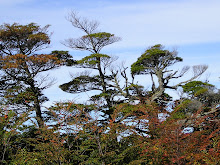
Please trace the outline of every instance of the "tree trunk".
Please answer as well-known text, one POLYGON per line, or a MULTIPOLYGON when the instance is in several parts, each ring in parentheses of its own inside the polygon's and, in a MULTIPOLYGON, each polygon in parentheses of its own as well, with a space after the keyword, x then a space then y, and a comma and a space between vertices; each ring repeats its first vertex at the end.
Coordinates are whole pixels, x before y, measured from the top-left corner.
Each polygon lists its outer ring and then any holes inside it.
POLYGON ((152 102, 159 98, 161 96, 162 96, 165 90, 164 85, 163 75, 162 71, 157 71, 156 73, 156 77, 157 75, 159 85, 155 90, 152 96, 151 97, 150 101, 152 102))
POLYGON ((34 101, 33 99, 34 105, 34 109, 36 113, 36 119, 39 127, 43 127, 44 123, 43 125, 43 120, 41 111, 40 100, 39 101, 40 94, 40 90, 39 88, 35 86, 35 81, 33 77, 32 76, 31 72, 30 72, 26 63, 27 62, 24 62, 23 66, 25 70, 28 77, 27 78, 25 81, 26 84, 30 85, 31 91, 33 92, 34 96, 34 101))
MULTIPOLYGON (((101 80, 102 87, 103 89, 103 93, 106 93, 107 91, 107 86, 105 81, 105 77, 103 73, 101 67, 101 63, 100 65, 101 61, 100 57, 98 57, 97 60, 99 61, 98 68, 99 73, 101 80)), ((111 103, 110 96, 105 96, 105 99, 107 103, 108 110, 107 114, 108 114, 110 119, 111 119, 111 115, 113 112, 112 106, 111 103)))

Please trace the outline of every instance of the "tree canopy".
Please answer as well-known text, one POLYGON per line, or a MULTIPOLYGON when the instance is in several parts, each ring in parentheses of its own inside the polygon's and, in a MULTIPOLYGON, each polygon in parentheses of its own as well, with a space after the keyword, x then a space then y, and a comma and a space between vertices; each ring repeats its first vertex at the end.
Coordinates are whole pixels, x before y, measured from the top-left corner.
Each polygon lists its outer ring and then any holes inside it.
POLYGON ((117 165, 126 164, 132 165, 141 164, 169 164, 173 165, 198 164, 209 164, 216 165, 220 164, 220 90, 208 81, 201 81, 197 79, 208 69, 207 65, 184 66, 182 70, 171 69, 176 63, 184 61, 175 50, 170 51, 160 44, 149 47, 131 66, 127 66, 123 63, 116 67, 112 64, 118 59, 105 53, 103 48, 120 40, 120 38, 110 33, 99 31, 99 23, 79 16, 74 12, 70 12, 67 18, 74 28, 85 33, 80 37, 63 40, 64 45, 75 50, 87 51, 92 53, 76 61, 69 52, 64 50, 55 50, 47 54, 37 54, 37 51, 48 47, 50 43, 50 35, 48 31, 49 26, 41 27, 35 23, 21 25, 17 23, 11 24, 3 24, 0 28, 0 137, 0 164, 25 164, 72 165, 87 164, 102 165, 113 164, 117 165), (69 67, 83 68, 87 70, 72 77, 72 80, 59 86, 63 91, 74 94, 85 92, 98 91, 99 93, 89 96, 89 103, 78 103, 71 101, 57 101, 47 108, 41 105, 48 100, 44 90, 53 84, 53 80, 48 77, 45 72, 65 65, 69 67), (167 89, 178 90, 182 92, 180 98, 174 100, 166 93, 167 89), (144 79, 151 79, 151 89, 146 89, 146 84, 139 84, 136 80, 137 74, 144 79), (193 71, 191 77, 184 78, 191 67, 193 71), (172 79, 185 79, 174 84, 172 79))
POLYGON ((41 92, 52 84, 51 80, 47 82, 47 76, 42 76, 39 78, 41 72, 44 72, 58 67, 62 64, 62 60, 59 59, 56 55, 44 54, 35 54, 37 51, 47 47, 50 43, 50 40, 48 32, 48 25, 42 28, 38 24, 33 23, 26 25, 21 25, 14 23, 13 25, 5 24, 1 26, 0 35, 0 50, 1 58, 0 56, 1 63, 0 68, 3 73, 1 76, 1 93, 5 96, 4 98, 7 104, 14 105, 16 109, 20 112, 25 112, 36 111, 36 119, 39 126, 43 126, 43 120, 41 106, 42 103, 48 100, 41 92))
POLYGON ((49 25, 46 25, 46 26, 42 28, 38 25, 34 23, 30 23, 30 24, 24 26, 17 23, 15 23, 11 25, 9 24, 5 24, 0 27, 0 50, 2 55, 6 55, 23 54, 28 55, 32 54, 37 51, 47 48, 50 43, 50 38, 48 34, 47 35, 48 31, 49 25))
POLYGON ((189 79, 185 81, 178 83, 175 85, 169 85, 170 81, 171 80, 180 78, 184 76, 190 68, 190 67, 187 66, 183 67, 181 71, 174 71, 168 68, 178 62, 182 62, 183 60, 182 58, 177 56, 177 52, 173 51, 165 50, 162 45, 158 44, 153 46, 148 49, 138 58, 136 62, 131 65, 131 73, 133 76, 143 74, 148 74, 151 76, 152 84, 152 93, 150 99, 152 101, 160 100, 162 96, 164 96, 165 89, 169 88, 170 89, 177 89, 178 86, 180 86, 197 78, 205 72, 208 67, 207 65, 201 65, 193 66, 193 76, 189 79), (154 76, 156 76, 158 83, 158 87, 156 87, 154 79, 154 76))

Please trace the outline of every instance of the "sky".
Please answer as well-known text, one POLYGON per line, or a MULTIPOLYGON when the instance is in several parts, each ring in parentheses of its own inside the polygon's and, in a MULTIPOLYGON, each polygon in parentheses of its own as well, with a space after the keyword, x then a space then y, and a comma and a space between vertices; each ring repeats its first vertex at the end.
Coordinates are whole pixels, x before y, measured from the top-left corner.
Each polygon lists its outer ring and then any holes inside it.
MULTIPOLYGON (((125 61, 128 66, 137 60, 137 59, 147 48, 156 44, 163 44, 168 50, 177 49, 178 55, 183 58, 183 62, 175 65, 175 69, 179 69, 185 65, 193 65, 206 64, 210 67, 205 74, 199 78, 202 81, 206 80, 220 88, 220 22, 219 18, 220 14, 220 0, 126 0, 49 0, 0 0, 0 25, 4 23, 12 23, 16 22, 23 25, 34 22, 42 26, 49 24, 51 25, 49 30, 53 33, 51 37, 51 46, 47 49, 43 50, 43 53, 49 53, 53 50, 68 50, 74 59, 81 59, 89 53, 76 51, 69 49, 60 43, 67 38, 75 38, 79 37, 83 34, 72 26, 66 19, 71 10, 77 11, 81 17, 85 17, 91 20, 97 20, 100 24, 99 30, 111 33, 122 38, 121 41, 114 44, 103 49, 102 53, 117 56, 119 57, 118 61, 125 61)), ((67 67, 62 68, 49 72, 50 76, 56 78, 56 84, 44 92, 51 100, 48 104, 55 101, 72 100, 83 100, 84 96, 68 94, 60 90, 58 86, 71 80, 70 74, 81 71, 80 69, 67 67)), ((147 79, 138 77, 141 82, 146 88, 149 84, 147 79)), ((92 94, 85 94, 90 96, 92 94)))

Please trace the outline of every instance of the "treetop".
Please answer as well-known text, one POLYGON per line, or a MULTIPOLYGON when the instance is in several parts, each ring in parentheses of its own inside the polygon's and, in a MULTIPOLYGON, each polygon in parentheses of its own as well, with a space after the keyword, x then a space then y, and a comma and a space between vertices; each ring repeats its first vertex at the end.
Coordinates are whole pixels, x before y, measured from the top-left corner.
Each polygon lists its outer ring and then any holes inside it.
POLYGON ((0 53, 2 54, 9 55, 20 54, 24 54, 29 55, 39 50, 46 48, 50 43, 50 37, 48 33, 49 24, 41 28, 40 26, 35 23, 31 23, 26 25, 21 25, 17 23, 12 23, 14 24, 3 24, 0 28, 0 53))

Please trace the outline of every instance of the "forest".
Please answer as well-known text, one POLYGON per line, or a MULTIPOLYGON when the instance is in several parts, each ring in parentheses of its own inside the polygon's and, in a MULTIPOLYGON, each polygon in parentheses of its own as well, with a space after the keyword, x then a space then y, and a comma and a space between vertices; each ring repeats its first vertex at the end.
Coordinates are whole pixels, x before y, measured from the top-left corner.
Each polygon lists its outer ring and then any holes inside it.
POLYGON ((63 165, 122 165, 126 164, 133 165, 142 165, 146 164, 157 165, 165 165, 205 164, 216 165, 220 163, 220 90, 208 81, 199 81, 199 77, 206 72, 208 65, 202 65, 186 66, 177 70, 173 69, 175 65, 183 61, 176 50, 166 50, 164 46, 160 44, 149 46, 131 66, 126 66, 122 63, 119 67, 113 65, 118 58, 103 53, 103 48, 120 41, 121 38, 107 32, 100 31, 99 23, 80 16, 74 12, 70 12, 67 19, 72 25, 74 30, 82 31, 84 35, 78 38, 68 38, 61 43, 71 49, 91 53, 78 61, 66 50, 55 50, 46 54, 37 53, 49 47, 51 41, 49 29, 49 25, 42 27, 34 22, 24 25, 17 23, 10 24, 6 23, 0 26, 0 148, 0 164, 27 165, 52 165, 56 164, 63 165), (63 67, 85 68, 84 71, 72 77, 72 80, 58 86, 65 92, 75 94, 96 91, 94 95, 90 97, 87 103, 76 103, 72 101, 58 101, 49 107, 44 107, 43 103, 49 100, 43 91, 53 85, 54 81, 46 72, 63 67), (141 84, 136 81, 137 77, 151 81, 151 87, 147 88, 145 84, 141 84), (166 90, 179 91, 181 97, 175 100, 166 90), (185 75, 192 71, 191 77, 185 75))

